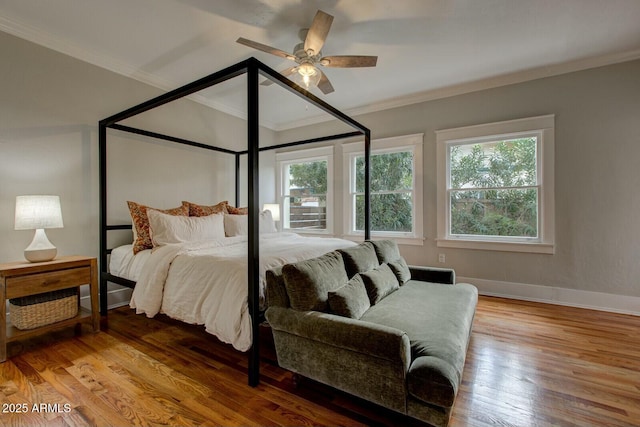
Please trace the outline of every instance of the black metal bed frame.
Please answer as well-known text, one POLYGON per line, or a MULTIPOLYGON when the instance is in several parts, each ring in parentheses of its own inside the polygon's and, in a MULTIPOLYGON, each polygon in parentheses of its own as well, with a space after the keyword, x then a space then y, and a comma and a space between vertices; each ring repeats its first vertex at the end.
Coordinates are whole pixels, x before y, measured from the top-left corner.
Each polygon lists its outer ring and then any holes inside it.
POLYGON ((107 231, 131 229, 132 225, 109 225, 107 221, 107 128, 229 154, 235 156, 235 188, 236 206, 240 199, 239 177, 240 159, 241 155, 247 155, 248 183, 248 303, 252 326, 252 344, 249 351, 248 382, 250 386, 257 386, 259 382, 259 271, 259 180, 258 157, 262 151, 364 135, 365 178, 365 232, 364 239, 370 239, 370 153, 371 149, 370 130, 335 108, 281 75, 253 57, 104 119, 99 122, 99 135, 100 233, 100 311, 102 316, 107 316, 107 283, 111 282, 133 288, 136 282, 112 275, 108 271, 107 258, 111 251, 108 247, 107 231), (118 123, 124 120, 241 75, 247 73, 248 112, 247 117, 247 150, 236 151, 122 125, 118 123), (353 132, 339 134, 259 148, 259 117, 258 78, 259 74, 302 98, 355 129, 353 132))

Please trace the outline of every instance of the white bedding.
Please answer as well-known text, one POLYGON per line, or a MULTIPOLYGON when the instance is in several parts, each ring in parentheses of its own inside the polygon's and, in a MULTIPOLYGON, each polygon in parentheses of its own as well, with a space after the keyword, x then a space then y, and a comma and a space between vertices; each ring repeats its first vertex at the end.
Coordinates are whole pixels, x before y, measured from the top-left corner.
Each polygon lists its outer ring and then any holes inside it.
MULTIPOLYGON (((224 342, 232 344, 237 350, 246 351, 251 347, 251 321, 248 310, 247 289, 247 236, 237 236, 214 240, 162 246, 151 251, 140 270, 130 304, 138 314, 145 313, 149 318, 161 313, 188 323, 205 325, 206 330, 224 342)), ((261 233, 260 246, 260 301, 264 301, 265 272, 269 269, 285 264, 315 257, 336 249, 356 245, 352 242, 333 238, 303 237, 293 233, 261 233)))
POLYGON ((137 281, 140 275, 143 266, 146 261, 151 255, 152 250, 150 249, 143 250, 134 255, 132 243, 114 248, 111 253, 109 261, 109 272, 113 275, 134 281, 137 281))

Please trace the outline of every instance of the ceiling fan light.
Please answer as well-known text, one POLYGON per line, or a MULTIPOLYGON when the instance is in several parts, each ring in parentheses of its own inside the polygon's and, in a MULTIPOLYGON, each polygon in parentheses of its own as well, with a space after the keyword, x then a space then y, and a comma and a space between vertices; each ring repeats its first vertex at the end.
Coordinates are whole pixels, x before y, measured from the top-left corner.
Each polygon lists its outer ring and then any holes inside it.
POLYGON ((303 87, 308 90, 312 87, 316 87, 320 80, 321 74, 317 68, 313 65, 309 63, 303 63, 297 67, 296 72, 292 78, 297 84, 303 87))

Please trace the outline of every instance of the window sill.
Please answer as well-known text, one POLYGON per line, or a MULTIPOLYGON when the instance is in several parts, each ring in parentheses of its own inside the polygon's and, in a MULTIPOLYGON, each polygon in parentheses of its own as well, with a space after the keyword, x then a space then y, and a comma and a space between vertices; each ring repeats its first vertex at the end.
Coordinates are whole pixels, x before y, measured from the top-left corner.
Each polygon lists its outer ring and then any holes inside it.
POLYGON ((529 253, 550 254, 555 254, 555 245, 548 243, 528 243, 502 242, 492 241, 472 240, 450 239, 436 239, 437 247, 482 250, 500 251, 529 253))
MULTIPOLYGON (((376 234, 372 232, 371 240, 386 240, 386 239, 395 241, 399 245, 404 245, 423 246, 425 238, 423 237, 393 236, 395 235, 376 234)), ((364 233, 358 234, 351 234, 343 235, 342 238, 348 240, 357 241, 361 241, 364 237, 364 233)))

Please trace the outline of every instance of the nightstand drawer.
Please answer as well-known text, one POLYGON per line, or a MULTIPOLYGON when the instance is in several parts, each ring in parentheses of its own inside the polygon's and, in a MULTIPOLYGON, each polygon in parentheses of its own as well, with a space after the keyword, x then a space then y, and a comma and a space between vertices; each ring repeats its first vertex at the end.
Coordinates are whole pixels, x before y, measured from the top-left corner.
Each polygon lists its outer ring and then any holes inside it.
POLYGON ((75 268, 58 271, 54 271, 14 277, 7 278, 6 285, 6 298, 9 299, 51 291, 91 283, 91 270, 88 266, 87 267, 75 268))

